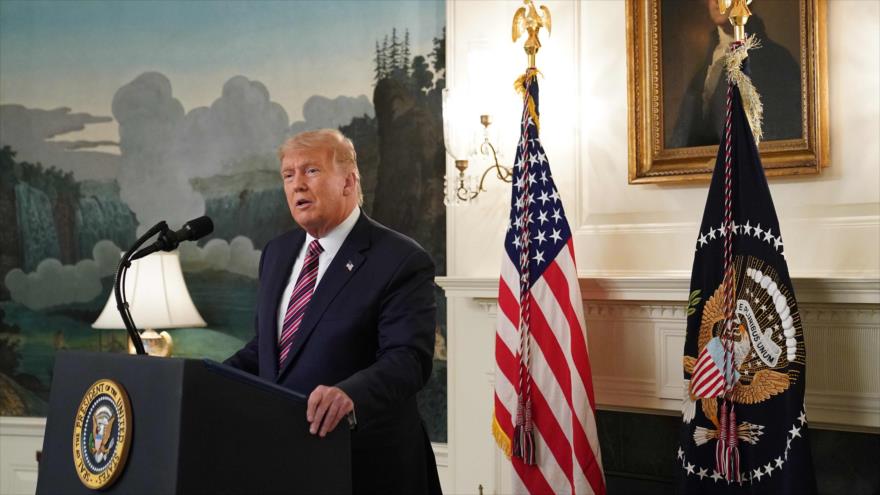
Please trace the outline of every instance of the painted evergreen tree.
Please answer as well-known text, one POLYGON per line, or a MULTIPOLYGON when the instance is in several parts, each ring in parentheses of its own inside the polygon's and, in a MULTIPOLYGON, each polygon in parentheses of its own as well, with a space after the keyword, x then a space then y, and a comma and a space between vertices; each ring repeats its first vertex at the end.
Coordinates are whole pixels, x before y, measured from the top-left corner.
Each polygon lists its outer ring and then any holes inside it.
POLYGON ((399 41, 396 28, 392 28, 391 43, 387 53, 388 63, 388 71, 392 74, 400 67, 401 45, 399 41))
POLYGON ((402 48, 401 66, 407 72, 410 65, 410 54, 411 56, 410 47, 410 34, 408 29, 406 29, 402 48))
POLYGON ((377 40, 375 44, 375 56, 374 60, 375 64, 375 70, 374 81, 379 81, 385 76, 384 71, 384 55, 377 40))

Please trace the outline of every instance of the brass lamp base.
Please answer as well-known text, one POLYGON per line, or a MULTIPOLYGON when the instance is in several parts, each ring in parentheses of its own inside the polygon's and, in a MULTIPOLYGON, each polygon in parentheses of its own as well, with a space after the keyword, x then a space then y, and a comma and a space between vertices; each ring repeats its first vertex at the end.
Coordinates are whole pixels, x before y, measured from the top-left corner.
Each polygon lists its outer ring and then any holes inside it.
MULTIPOLYGON (((165 331, 158 333, 154 329, 147 328, 141 335, 144 348, 148 355, 160 357, 166 357, 170 356, 173 349, 173 342, 171 336, 165 331)), ((132 341, 129 338, 129 354, 137 354, 132 341)))

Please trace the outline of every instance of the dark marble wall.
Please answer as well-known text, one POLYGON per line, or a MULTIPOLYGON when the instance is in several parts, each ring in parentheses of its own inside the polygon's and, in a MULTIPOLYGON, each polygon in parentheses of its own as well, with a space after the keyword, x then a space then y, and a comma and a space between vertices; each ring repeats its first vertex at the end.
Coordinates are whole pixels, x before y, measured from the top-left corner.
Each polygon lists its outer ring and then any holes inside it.
MULTIPOLYGON (((606 411, 599 410, 597 414, 597 424, 609 494, 675 494, 675 447, 678 437, 680 417, 606 411)), ((880 470, 877 466, 880 455, 880 435, 816 429, 810 429, 810 440, 819 493, 826 494, 868 495, 880 493, 880 470)))

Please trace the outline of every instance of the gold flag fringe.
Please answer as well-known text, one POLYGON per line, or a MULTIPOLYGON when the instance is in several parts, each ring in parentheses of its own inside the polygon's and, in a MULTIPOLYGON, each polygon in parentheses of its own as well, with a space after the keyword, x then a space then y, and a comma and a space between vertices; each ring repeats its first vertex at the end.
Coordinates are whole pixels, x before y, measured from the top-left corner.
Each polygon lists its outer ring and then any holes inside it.
POLYGON ((742 63, 748 56, 748 50, 760 48, 760 44, 755 35, 751 35, 740 45, 732 50, 727 56, 725 63, 729 82, 737 86, 741 94, 745 113, 753 133, 757 146, 763 137, 762 125, 763 115, 763 106, 760 95, 754 86, 751 79, 742 70, 742 63))
POLYGON ((497 420, 497 419, 493 413, 492 422, 492 433, 497 445, 503 452, 508 459, 511 458, 512 452, 512 447, 510 439, 503 430, 497 420))
POLYGON ((532 78, 543 74, 535 68, 529 68, 524 74, 517 78, 514 84, 515 89, 522 97, 527 99, 526 104, 528 108, 529 114, 534 122, 538 131, 540 131, 540 121, 535 106, 535 101, 526 94, 526 83, 532 78))

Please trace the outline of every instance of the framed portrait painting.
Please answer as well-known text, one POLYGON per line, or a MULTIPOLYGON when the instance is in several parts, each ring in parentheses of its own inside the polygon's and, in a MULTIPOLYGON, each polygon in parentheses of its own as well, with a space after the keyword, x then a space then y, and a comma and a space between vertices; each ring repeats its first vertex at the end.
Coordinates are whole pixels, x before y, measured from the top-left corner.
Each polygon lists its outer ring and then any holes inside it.
MULTIPOLYGON (((629 183, 660 183, 707 180, 711 175, 723 126, 726 83, 723 56, 732 39, 732 28, 726 15, 721 13, 715 0, 627 0, 629 183)), ((750 74, 764 105, 763 138, 759 148, 767 176, 818 174, 829 162, 826 53, 825 46, 825 0, 754 0, 749 5, 752 14, 746 25, 746 35, 755 35, 760 45, 749 52, 750 74)))

